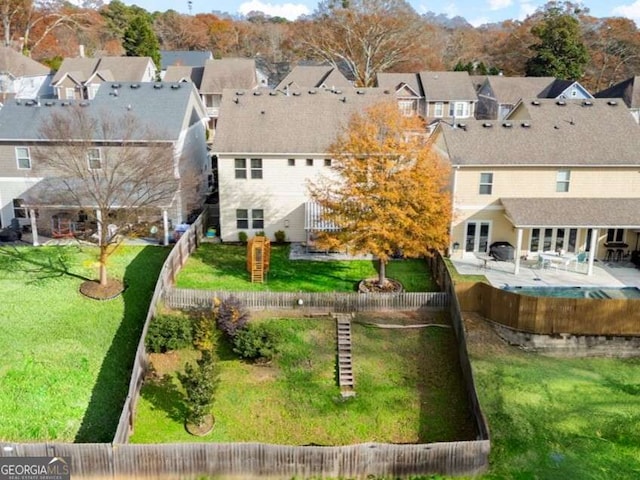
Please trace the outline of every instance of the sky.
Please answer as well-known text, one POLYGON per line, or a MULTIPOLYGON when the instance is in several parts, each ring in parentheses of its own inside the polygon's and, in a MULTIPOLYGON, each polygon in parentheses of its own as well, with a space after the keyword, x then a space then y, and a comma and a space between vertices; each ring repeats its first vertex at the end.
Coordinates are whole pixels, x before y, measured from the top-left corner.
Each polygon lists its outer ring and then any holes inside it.
MULTIPOLYGON (((135 4, 149 11, 164 11, 171 9, 183 14, 210 13, 215 10, 232 14, 245 14, 251 11, 261 11, 271 16, 280 16, 293 20, 299 16, 313 13, 319 0, 190 0, 123 0, 125 4, 131 5, 135 4)), ((510 19, 523 19, 539 7, 545 4, 547 0, 408 0, 417 12, 422 14, 431 11, 437 14, 446 14, 450 17, 461 16, 474 26, 510 19)), ((590 9, 591 16, 599 17, 621 16, 631 18, 640 26, 640 0, 583 0, 582 4, 590 9)))

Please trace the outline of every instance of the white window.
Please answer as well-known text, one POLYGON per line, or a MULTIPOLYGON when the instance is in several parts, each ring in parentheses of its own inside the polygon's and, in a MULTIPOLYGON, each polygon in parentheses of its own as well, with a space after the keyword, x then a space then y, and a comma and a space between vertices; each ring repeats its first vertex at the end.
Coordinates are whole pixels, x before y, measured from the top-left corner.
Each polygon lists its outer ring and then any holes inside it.
POLYGON ((402 115, 405 116, 413 116, 415 113, 415 100, 399 100, 398 103, 399 109, 402 115))
POLYGON ((491 195, 492 193, 493 177, 493 173, 481 173, 480 175, 479 194, 484 195, 491 195))
POLYGON ((262 159, 258 158, 252 158, 251 161, 251 178, 254 179, 262 179, 263 177, 262 164, 262 159))
POLYGON ((570 170, 558 170, 556 177, 556 192, 560 192, 564 193, 569 192, 570 178, 570 170))
POLYGON ((246 229, 251 228, 260 230, 264 228, 264 213, 263 209, 236 209, 236 224, 238 229, 246 229), (249 212, 252 215, 249 218, 249 212))
POLYGON ((27 209, 24 205, 24 200, 19 198, 17 199, 13 199, 14 218, 28 218, 27 209))
POLYGON ((87 153, 88 168, 91 170, 101 169, 101 152, 99 148, 90 148, 87 153))
POLYGON ((263 229, 264 227, 264 211, 261 209, 252 209, 251 211, 252 227, 254 229, 263 229))
POLYGON ((240 229, 247 229, 248 227, 249 222, 248 215, 248 210, 246 209, 237 209, 236 212, 236 218, 237 228, 240 229))
POLYGON ((607 236, 606 241, 607 243, 612 242, 623 242, 624 238, 624 229, 608 229, 607 232, 607 236))
POLYGON ((234 164, 235 162, 235 178, 238 179, 246 179, 247 177, 247 164, 246 159, 242 158, 236 158, 234 164))
POLYGON ((442 102, 437 102, 433 104, 434 108, 434 112, 432 116, 441 118, 444 114, 444 107, 442 102))
POLYGON ((451 117, 460 118, 464 118, 469 117, 469 102, 450 102, 449 116, 451 117))
POLYGON ((16 154, 17 166, 18 169, 31 169, 31 164, 30 151, 28 147, 16 147, 15 150, 16 154))
POLYGON ((65 88, 65 98, 68 99, 74 99, 75 97, 75 88, 65 88))

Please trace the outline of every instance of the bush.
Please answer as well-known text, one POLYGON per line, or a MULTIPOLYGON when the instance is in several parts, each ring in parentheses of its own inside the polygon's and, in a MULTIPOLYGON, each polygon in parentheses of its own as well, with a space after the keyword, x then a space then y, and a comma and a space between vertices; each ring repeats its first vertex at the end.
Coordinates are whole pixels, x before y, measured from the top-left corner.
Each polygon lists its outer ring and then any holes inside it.
POLYGON ((145 342, 147 350, 154 353, 163 353, 167 351, 185 348, 192 344, 192 325, 189 317, 179 314, 162 314, 154 318, 150 323, 145 342))
POLYGON ((243 306, 238 298, 234 296, 231 296, 222 301, 215 311, 216 322, 219 329, 226 334, 229 338, 233 338, 238 330, 243 329, 249 320, 249 311, 243 306))
POLYGON ((271 360, 277 352, 277 343, 275 334, 263 323, 248 323, 244 328, 237 331, 233 341, 233 351, 243 358, 253 360, 260 359, 271 360))
POLYGON ((258 237, 265 237, 266 235, 264 231, 259 231, 255 233, 255 236, 258 237))
POLYGON ((206 351, 213 351, 214 342, 213 337, 214 320, 211 316, 204 312, 198 312, 193 321, 193 346, 200 351, 208 350, 206 351))
POLYGON ((286 235, 284 231, 280 230, 279 230, 274 233, 274 234, 275 241, 278 243, 284 243, 286 240, 286 235))
POLYGON ((240 242, 245 243, 248 241, 248 236, 246 232, 242 231, 241 230, 238 234, 238 238, 240 242))
POLYGON ((212 413, 211 412, 214 400, 214 396, 218 383, 218 373, 216 369, 212 354, 208 351, 203 351, 202 356, 197 362, 197 367, 190 364, 185 365, 185 373, 177 376, 185 391, 186 422, 198 426, 203 424, 206 416, 212 413))

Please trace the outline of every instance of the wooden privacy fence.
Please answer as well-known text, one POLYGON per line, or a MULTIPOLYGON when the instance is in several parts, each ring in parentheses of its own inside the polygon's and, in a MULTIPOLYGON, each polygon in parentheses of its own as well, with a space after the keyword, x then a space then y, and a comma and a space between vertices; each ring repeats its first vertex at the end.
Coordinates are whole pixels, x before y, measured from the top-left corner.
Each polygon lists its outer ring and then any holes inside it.
POLYGON ((640 299, 608 299, 537 297, 511 292, 482 283, 458 287, 459 293, 463 298, 467 309, 472 310, 493 321, 514 329, 530 333, 549 335, 560 334, 591 335, 634 336, 640 335, 640 299))
POLYGON ((197 248, 199 239, 203 237, 205 210, 195 221, 176 243, 164 263, 152 297, 136 352, 127 396, 113 440, 114 443, 127 443, 132 428, 135 415, 135 409, 146 369, 148 365, 148 359, 145 346, 145 339, 149 325, 155 314, 157 306, 162 297, 164 290, 173 283, 177 274, 184 264, 191 253, 197 248))
POLYGON ((231 296, 238 298, 244 306, 250 309, 292 309, 334 312, 344 313, 381 310, 410 310, 428 307, 442 309, 448 308, 450 304, 450 294, 441 292, 368 293, 344 292, 318 292, 314 293, 272 292, 236 292, 181 289, 171 287, 165 289, 163 299, 167 306, 178 309, 189 309, 212 308, 214 297, 222 300, 231 296))
POLYGON ((488 440, 410 445, 402 445, 371 443, 334 447, 306 446, 287 446, 253 443, 208 443, 133 445, 40 443, 36 444, 1 444, 0 456, 52 456, 71 457, 72 478, 98 477, 119 479, 134 478, 186 478, 207 475, 215 476, 226 475, 242 478, 254 477, 299 478, 357 478, 362 479, 381 476, 391 478, 420 474, 473 475, 486 471, 489 448, 488 440))

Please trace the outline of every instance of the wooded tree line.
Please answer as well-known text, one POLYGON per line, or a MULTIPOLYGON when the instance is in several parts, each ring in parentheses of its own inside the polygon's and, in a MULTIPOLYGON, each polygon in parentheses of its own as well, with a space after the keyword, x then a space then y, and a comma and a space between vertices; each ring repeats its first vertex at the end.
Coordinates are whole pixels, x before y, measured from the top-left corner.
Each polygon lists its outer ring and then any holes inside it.
POLYGON ((0 15, 4 44, 23 50, 35 59, 56 66, 62 57, 77 56, 79 45, 84 45, 86 55, 146 55, 158 60, 158 50, 211 50, 215 57, 239 56, 260 58, 274 70, 279 66, 306 60, 335 62, 361 86, 372 86, 377 72, 465 69, 478 74, 502 72, 506 75, 550 75, 578 80, 589 89, 596 91, 629 77, 640 71, 640 34, 633 20, 618 17, 594 18, 582 5, 566 1, 552 1, 522 21, 512 20, 476 28, 458 21, 455 27, 444 25, 432 15, 420 15, 404 0, 322 0, 312 15, 292 21, 255 12, 239 18, 214 13, 187 15, 171 10, 164 12, 150 12, 135 6, 127 6, 118 0, 105 4, 97 0, 86 0, 78 7, 64 0, 0 0, 0 15))

